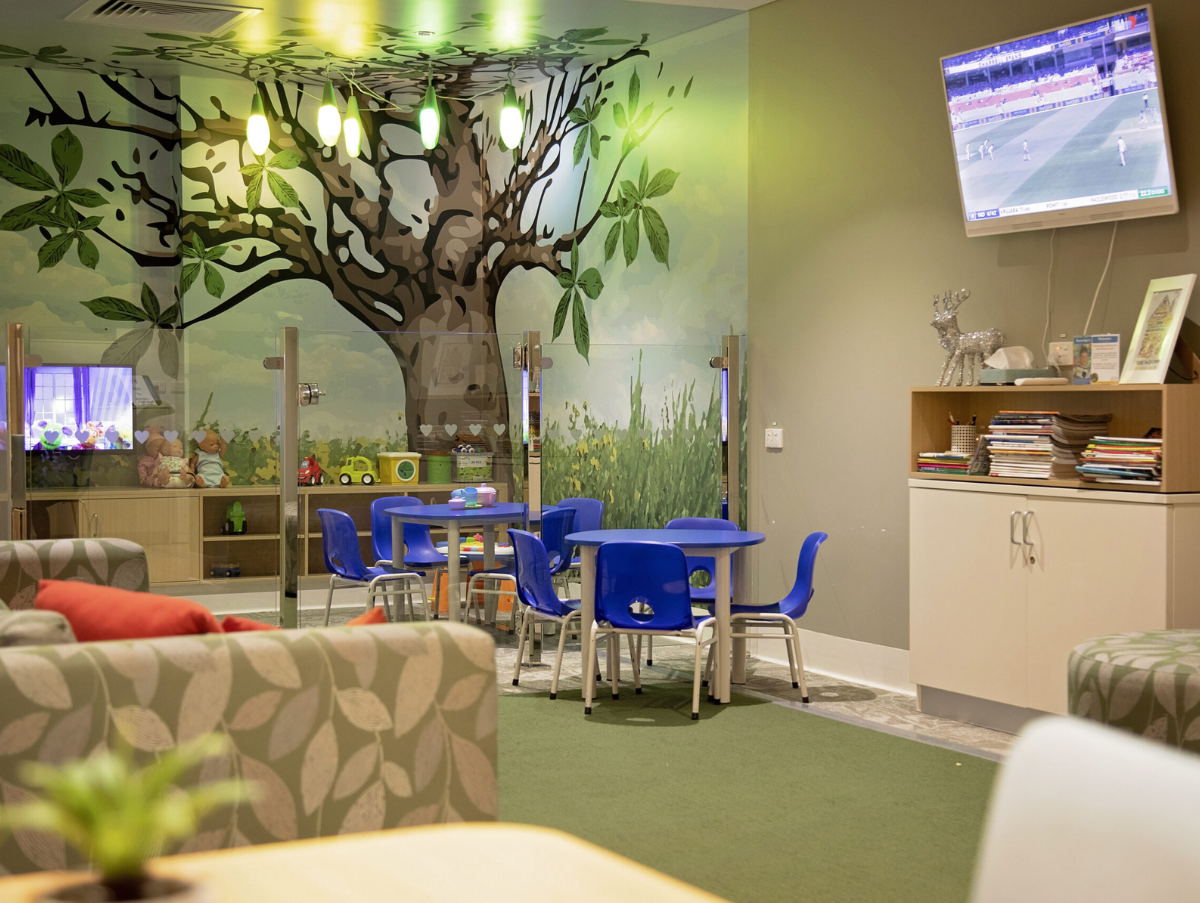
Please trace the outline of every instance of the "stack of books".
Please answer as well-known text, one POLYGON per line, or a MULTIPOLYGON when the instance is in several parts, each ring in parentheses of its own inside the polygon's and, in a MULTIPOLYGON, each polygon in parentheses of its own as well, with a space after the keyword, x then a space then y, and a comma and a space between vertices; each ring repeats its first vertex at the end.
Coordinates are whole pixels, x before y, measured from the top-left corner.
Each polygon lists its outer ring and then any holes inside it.
POLYGON ((953 452, 923 452, 918 454, 918 472, 967 475, 969 468, 972 456, 953 452))
POLYGON ((1077 468, 1080 456, 1094 438, 1106 434, 1112 414, 1086 415, 1074 415, 1054 414, 1051 436, 1051 478, 1073 480, 1078 479, 1077 468))
POLYGON ((1052 440, 1055 412, 1033 411, 1001 411, 993 417, 985 438, 990 461, 989 476, 994 477, 1026 479, 1049 479, 1052 461, 1052 440))
POLYGON ((1090 442, 1080 457, 1080 463, 1076 470, 1082 479, 1089 482, 1114 483, 1136 482, 1147 485, 1161 485, 1162 439, 1103 437, 1090 442))

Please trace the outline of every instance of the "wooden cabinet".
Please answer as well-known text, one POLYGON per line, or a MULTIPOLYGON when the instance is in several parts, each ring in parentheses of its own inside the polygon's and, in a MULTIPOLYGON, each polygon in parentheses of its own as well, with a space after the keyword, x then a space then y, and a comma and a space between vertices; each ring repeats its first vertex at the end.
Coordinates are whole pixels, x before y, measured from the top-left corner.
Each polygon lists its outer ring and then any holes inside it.
POLYGON ((126 539, 140 544, 146 552, 151 583, 176 583, 200 580, 200 566, 196 535, 200 507, 198 498, 193 494, 164 492, 144 492, 135 496, 115 497, 101 494, 84 496, 79 503, 79 535, 85 537, 100 536, 126 539))
POLYGON ((1200 627, 1200 587, 1195 560, 1200 544, 1200 495, 1114 492, 910 479, 910 657, 912 681, 919 685, 1029 709, 1066 714, 1067 658, 1072 648, 1093 636, 1128 631, 1200 627))

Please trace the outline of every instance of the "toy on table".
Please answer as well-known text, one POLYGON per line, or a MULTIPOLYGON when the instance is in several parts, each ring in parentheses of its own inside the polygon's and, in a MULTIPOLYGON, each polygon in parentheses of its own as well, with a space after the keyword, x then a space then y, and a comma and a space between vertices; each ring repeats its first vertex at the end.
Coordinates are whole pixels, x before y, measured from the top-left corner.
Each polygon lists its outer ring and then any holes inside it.
POLYGON ((227 451, 227 441, 214 431, 207 429, 203 438, 197 442, 197 452, 192 458, 191 465, 195 473, 195 485, 200 488, 226 488, 229 484, 229 478, 224 469, 223 459, 227 451))
POLYGON ((210 573, 212 577, 225 578, 231 578, 241 576, 240 565, 235 563, 221 563, 212 565, 210 573))
POLYGON ((188 459, 183 456, 183 444, 174 430, 148 436, 144 444, 147 452, 155 457, 154 471, 150 484, 158 488, 189 488, 196 484, 188 459))
POLYGON ((339 482, 344 485, 349 485, 353 483, 360 483, 364 485, 371 485, 379 480, 373 464, 368 457, 360 456, 347 456, 342 462, 339 477, 339 482))
POLYGON ((228 505, 225 514, 225 518, 222 525, 222 533, 226 535, 243 535, 247 533, 248 527, 244 511, 240 502, 235 500, 228 505))
POLYGON ((303 459, 298 470, 298 485, 317 485, 324 483, 324 472, 315 456, 309 455, 303 459))
POLYGON ((461 499, 464 503, 464 507, 472 509, 483 507, 478 498, 478 491, 474 486, 453 490, 451 494, 451 502, 455 499, 461 499))

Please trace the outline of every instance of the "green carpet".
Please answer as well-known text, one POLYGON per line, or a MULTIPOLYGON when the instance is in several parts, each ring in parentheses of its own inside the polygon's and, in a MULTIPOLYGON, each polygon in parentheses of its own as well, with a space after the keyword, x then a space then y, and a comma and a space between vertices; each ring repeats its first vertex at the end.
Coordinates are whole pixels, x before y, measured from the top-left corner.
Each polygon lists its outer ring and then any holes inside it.
MULTIPOLYGON (((555 702, 544 695, 500 696, 500 819, 559 828, 739 903, 770 901, 961 903, 966 900, 988 797, 997 767, 992 762, 742 696, 721 708, 702 704, 700 722, 690 721, 690 686, 658 684, 638 696, 623 685, 619 702, 602 696, 586 719, 578 691, 563 691, 555 702)), ((528 875, 536 881, 536 855, 528 875)))

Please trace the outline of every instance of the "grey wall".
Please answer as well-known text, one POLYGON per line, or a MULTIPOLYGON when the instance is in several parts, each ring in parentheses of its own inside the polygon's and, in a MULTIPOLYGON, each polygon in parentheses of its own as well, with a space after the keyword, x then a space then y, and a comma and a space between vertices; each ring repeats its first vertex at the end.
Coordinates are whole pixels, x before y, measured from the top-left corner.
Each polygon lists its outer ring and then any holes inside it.
MULTIPOLYGON (((800 540, 812 529, 831 534, 820 555, 814 603, 803 625, 812 630, 895 647, 908 647, 908 387, 935 383, 943 356, 930 323, 933 292, 967 286, 973 294, 959 315, 963 330, 1002 327, 1011 343, 1041 348, 1046 306, 1050 232, 972 239, 965 238, 938 67, 938 57, 1117 10, 1119 4, 1061 0, 1012 0, 1008 2, 844 0, 838 4, 777 0, 751 12, 749 204, 750 519, 769 539, 757 554, 755 585, 759 599, 780 598, 792 582, 800 540), (763 448, 763 427, 785 427, 785 449, 768 454, 763 448)), ((1193 196, 1200 182, 1200 4, 1193 0, 1157 0, 1155 7, 1165 100, 1183 212, 1174 216, 1120 223, 1110 277, 1099 297, 1091 331, 1120 332, 1125 352, 1149 279, 1198 271, 1200 260, 1190 234, 1200 235, 1200 208, 1193 196)), ((1051 336, 1081 332, 1104 262, 1113 226, 1103 224, 1058 230, 1051 288, 1051 336)))

